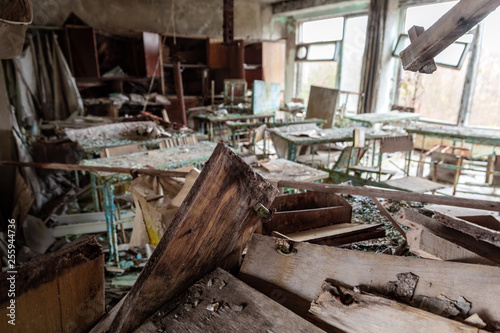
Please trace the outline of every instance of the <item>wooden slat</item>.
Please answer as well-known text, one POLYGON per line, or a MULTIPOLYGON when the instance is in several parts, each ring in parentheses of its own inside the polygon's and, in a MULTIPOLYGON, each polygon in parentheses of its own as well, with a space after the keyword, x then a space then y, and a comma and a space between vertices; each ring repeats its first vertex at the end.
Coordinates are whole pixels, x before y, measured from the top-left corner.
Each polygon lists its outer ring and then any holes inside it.
POLYGON ((407 208, 403 208, 398 213, 396 217, 398 222, 413 229, 417 229, 422 226, 428 229, 437 236, 438 236, 473 252, 498 264, 500 264, 500 248, 488 243, 474 239, 473 237, 451 228, 445 226, 432 219, 407 208))
POLYGON ((223 270, 219 268, 195 284, 183 295, 174 301, 168 303, 154 316, 134 332, 141 333, 174 332, 197 332, 202 333, 213 332, 323 332, 323 331, 269 298, 263 295, 223 270))
POLYGON ((489 265, 496 265, 495 263, 476 254, 460 246, 435 235, 431 231, 423 227, 411 230, 407 234, 407 241, 411 252, 423 258, 438 260, 456 261, 458 262, 484 264, 489 265))
POLYGON ((397 333, 409 331, 426 333, 457 332, 465 332, 476 333, 482 331, 477 328, 430 313, 393 300, 369 294, 356 293, 349 289, 344 288, 334 283, 326 281, 323 285, 319 296, 312 302, 308 317, 312 322, 329 332, 350 332, 383 333, 397 333))
POLYGON ((341 185, 325 184, 310 183, 290 181, 279 181, 277 186, 281 187, 292 188, 304 190, 343 194, 347 194, 364 196, 397 200, 413 201, 463 207, 495 211, 500 211, 500 202, 450 197, 430 195, 400 191, 385 190, 377 188, 357 187, 341 185))
POLYGON ((438 21, 422 34, 404 50, 400 54, 404 69, 415 72, 420 71, 427 63, 427 62, 435 57, 464 34, 472 28, 500 5, 500 0, 462 0, 453 7, 442 17, 438 21))
POLYGON ((491 296, 500 294, 500 268, 496 267, 421 259, 378 254, 349 250, 298 242, 294 243, 295 255, 285 256, 277 252, 274 238, 255 234, 251 240, 238 278, 301 316, 305 316, 313 299, 317 297, 323 281, 330 278, 351 286, 367 285, 383 291, 387 282, 397 280, 396 275, 400 273, 411 272, 419 277, 414 294, 432 297, 445 296, 455 301, 461 296, 471 303, 471 313, 479 313, 482 319, 488 322, 500 321, 500 314, 497 310, 500 305, 500 298, 491 296))
POLYGON ((258 203, 269 207, 278 191, 256 173, 226 146, 220 143, 194 184, 165 233, 152 256, 128 295, 112 324, 109 332, 128 332, 137 327, 163 304, 205 275, 219 266, 232 270, 231 264, 238 263, 244 246, 260 220, 254 208, 258 203))
POLYGON ((343 224, 337 224, 320 228, 312 229, 290 234, 286 234, 287 238, 300 242, 320 241, 321 240, 337 236, 345 236, 350 235, 356 233, 360 233, 373 230, 381 226, 382 224, 367 225, 365 224, 341 223, 343 224))
POLYGON ((473 237, 478 240, 486 242, 494 245, 500 248, 500 231, 493 230, 476 224, 465 220, 440 213, 435 213, 434 220, 450 228, 460 231, 473 237))

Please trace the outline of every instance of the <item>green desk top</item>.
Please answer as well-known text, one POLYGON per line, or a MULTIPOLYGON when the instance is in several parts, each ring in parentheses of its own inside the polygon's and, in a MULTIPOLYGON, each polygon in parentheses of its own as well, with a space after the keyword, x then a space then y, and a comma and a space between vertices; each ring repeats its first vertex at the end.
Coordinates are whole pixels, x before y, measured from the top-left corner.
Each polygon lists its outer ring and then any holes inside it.
POLYGON ((428 126, 423 127, 411 127, 405 128, 406 133, 432 136, 442 138, 456 139, 463 140, 470 143, 478 143, 490 145, 500 145, 500 130, 482 129, 476 129, 464 127, 448 127, 428 126))
POLYGON ((312 119, 298 120, 294 121, 272 122, 245 123, 237 122, 229 122, 225 124, 232 130, 240 129, 253 128, 258 127, 265 124, 269 128, 281 127, 284 126, 302 124, 323 124, 327 121, 323 119, 311 118, 312 119))
MULTIPOLYGON (((154 150, 112 157, 95 159, 87 159, 80 162, 81 165, 94 166, 117 167, 128 168, 134 169, 152 167, 156 169, 171 169, 180 167, 185 165, 203 162, 208 160, 216 146, 216 143, 204 141, 198 143, 163 149, 154 150)), ((112 175, 108 173, 99 173, 99 175, 104 177, 112 175)))
POLYGON ((392 111, 385 113, 373 113, 359 114, 351 116, 345 116, 344 118, 348 120, 370 124, 391 122, 395 122, 407 120, 416 120, 420 118, 420 114, 411 113, 407 112, 392 111))
MULTIPOLYGON (((353 135, 354 127, 348 127, 344 128, 322 129, 314 130, 313 137, 300 135, 301 132, 296 132, 288 133, 277 130, 273 131, 273 133, 287 142, 296 145, 311 145, 325 143, 352 141, 353 139, 353 135)), ((372 129, 365 129, 365 139, 369 140, 382 138, 390 135, 386 132, 382 131, 376 131, 372 129)))
POLYGON ((221 122, 233 120, 234 121, 238 120, 253 119, 273 117, 276 116, 274 112, 270 113, 250 114, 231 114, 218 116, 211 114, 199 114, 194 116, 194 118, 211 122, 221 122))

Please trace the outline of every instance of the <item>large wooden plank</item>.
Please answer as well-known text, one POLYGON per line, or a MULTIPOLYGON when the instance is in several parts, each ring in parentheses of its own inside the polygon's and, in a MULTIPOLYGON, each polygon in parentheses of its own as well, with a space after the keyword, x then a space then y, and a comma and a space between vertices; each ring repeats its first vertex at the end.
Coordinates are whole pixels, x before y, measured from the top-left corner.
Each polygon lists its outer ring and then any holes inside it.
POLYGON ((213 154, 203 169, 144 269, 117 314, 110 328, 110 332, 128 332, 137 327, 164 303, 188 287, 209 272, 220 266, 230 269, 225 263, 238 263, 243 247, 260 220, 254 208, 259 203, 269 208, 277 193, 277 189, 273 187, 257 174, 224 144, 218 144, 213 154))
POLYGON ((430 313, 393 300, 369 294, 356 293, 333 282, 324 281, 320 294, 312 303, 307 318, 329 332, 352 332, 381 333, 396 333, 409 331, 426 333, 457 332, 479 332, 483 330, 430 313))
POLYGON ((426 31, 424 32, 404 50, 400 53, 403 69, 416 72, 421 70, 429 61, 435 57, 486 17, 490 13, 500 6, 500 0, 462 0, 453 7, 433 25, 426 31))
POLYGON ((493 211, 500 211, 500 202, 496 201, 490 201, 451 197, 424 194, 380 189, 378 188, 362 187, 328 184, 308 183, 292 181, 279 181, 277 186, 282 187, 313 191, 342 194, 347 194, 397 200, 413 201, 463 207, 488 210, 493 211))
POLYGON ((314 242, 330 238, 349 235, 366 232, 372 231, 383 225, 381 224, 372 224, 374 225, 366 224, 342 223, 319 228, 312 229, 286 235, 289 239, 300 242, 314 242))
MULTIPOLYGON (((15 318, 15 332, 88 332, 104 314, 105 310, 104 279, 104 257, 101 246, 94 237, 68 248, 32 261, 18 268, 16 274, 5 272, 0 275, 1 281, 7 281, 8 277, 15 276, 15 318)), ((11 332, 13 327, 7 321, 9 311, 7 307, 10 301, 8 295, 9 283, 1 283, 0 288, 0 315, 4 318, 0 322, 0 332, 11 332)))
POLYGON ((139 333, 176 332, 226 332, 230 333, 238 332, 324 332, 322 330, 247 285, 223 270, 219 268, 195 284, 179 298, 166 304, 157 314, 135 331, 139 333))
POLYGON ((277 252, 274 238, 255 234, 251 240, 238 278, 301 316, 306 316, 311 301, 316 298, 324 280, 330 278, 351 286, 367 285, 374 288, 383 290, 388 282, 396 280, 396 274, 411 272, 419 277, 414 294, 432 297, 445 296, 455 301, 461 296, 471 303, 470 313, 477 313, 486 321, 491 323, 500 320, 500 314, 497 310, 500 305, 500 298, 491 296, 500 294, 500 268, 496 267, 393 256, 349 250, 298 242, 294 244, 295 254, 291 256, 285 256, 277 252))
POLYGON ((447 227, 439 223, 433 219, 406 208, 402 208, 398 213, 396 217, 398 222, 413 229, 417 229, 422 226, 428 229, 437 236, 467 249, 500 265, 500 248, 486 242, 477 239, 452 228, 447 227))

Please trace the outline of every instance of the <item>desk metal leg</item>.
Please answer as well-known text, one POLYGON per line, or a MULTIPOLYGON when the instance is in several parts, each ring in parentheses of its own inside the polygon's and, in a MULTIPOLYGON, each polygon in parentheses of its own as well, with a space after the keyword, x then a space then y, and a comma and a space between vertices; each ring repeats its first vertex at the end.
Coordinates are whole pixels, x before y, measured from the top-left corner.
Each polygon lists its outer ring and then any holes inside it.
POLYGON ((103 185, 104 203, 104 209, 106 220, 107 229, 109 246, 109 252, 110 254, 109 261, 114 262, 117 266, 119 262, 118 246, 116 228, 116 220, 114 212, 115 207, 114 204, 114 186, 105 180, 103 185))
POLYGON ((91 184, 91 193, 92 199, 94 203, 96 213, 100 211, 100 207, 99 198, 97 190, 97 182, 96 175, 93 173, 92 172, 90 176, 91 184))

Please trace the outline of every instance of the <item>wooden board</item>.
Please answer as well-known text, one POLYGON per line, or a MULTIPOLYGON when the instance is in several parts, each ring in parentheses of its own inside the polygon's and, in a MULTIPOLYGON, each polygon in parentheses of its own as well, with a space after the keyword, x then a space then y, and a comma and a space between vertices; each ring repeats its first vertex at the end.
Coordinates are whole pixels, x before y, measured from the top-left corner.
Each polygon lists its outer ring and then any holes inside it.
POLYGON ((475 239, 471 236, 449 227, 444 226, 433 219, 406 208, 402 208, 398 213, 396 217, 398 222, 413 229, 417 229, 423 226, 431 231, 436 235, 471 251, 500 265, 500 249, 494 245, 475 239))
POLYGON ((221 143, 217 147, 191 189, 140 276, 128 295, 111 326, 110 332, 123 332, 130 331, 137 327, 163 304, 182 291, 206 274, 219 266, 234 269, 231 264, 239 262, 243 248, 260 220, 254 208, 258 203, 269 207, 278 191, 257 174, 225 145, 221 143))
POLYGON ((274 231, 287 234, 326 226, 331 224, 346 223, 351 223, 352 207, 340 196, 333 194, 324 194, 316 192, 306 192, 294 194, 277 196, 271 207, 274 212, 272 219, 263 225, 263 233, 269 235, 274 231))
POLYGON ((351 235, 352 234, 361 233, 374 230, 383 225, 381 224, 376 224, 370 225, 362 224, 344 223, 303 231, 285 235, 289 238, 295 241, 302 242, 313 242, 341 236, 351 235))
POLYGON ((500 314, 497 310, 500 305, 500 298, 490 296, 500 294, 500 268, 496 267, 429 260, 370 253, 297 242, 293 245, 297 252, 291 256, 284 256, 277 252, 274 238, 255 234, 251 240, 239 277, 243 281, 301 316, 305 316, 313 299, 317 297, 323 281, 328 278, 353 286, 368 285, 373 288, 381 289, 390 281, 394 281, 398 273, 411 272, 419 277, 414 295, 423 295, 431 297, 442 295, 454 300, 461 296, 472 304, 470 313, 478 313, 487 323, 500 320, 500 314))
POLYGON ((141 333, 172 332, 270 332, 322 332, 322 330, 240 281, 222 269, 218 268, 195 284, 184 294, 174 301, 168 303, 155 315, 134 332, 141 333))
POLYGON ((326 124, 324 126, 325 129, 332 128, 334 116, 337 105, 337 101, 339 93, 338 90, 319 87, 317 86, 311 86, 306 116, 306 119, 311 118, 317 118, 326 120, 326 124))
POLYGON ((375 295, 358 293, 327 281, 322 286, 319 296, 312 302, 308 317, 312 322, 329 332, 347 332, 386 333, 397 333, 410 331, 426 333, 457 332, 481 332, 478 328, 463 324, 402 303, 375 295))
MULTIPOLYGON (((7 281, 7 277, 15 274, 16 282, 15 313, 16 311, 15 329, 19 332, 66 332, 89 331, 104 314, 105 310, 104 279, 104 257, 101 246, 93 236, 92 238, 68 248, 32 261, 17 269, 17 274, 1 273, 0 277, 2 281, 7 281)), ((0 332, 11 332, 12 326, 7 323, 8 306, 10 299, 8 295, 9 283, 1 283, 0 288, 0 302, 1 306, 0 314, 3 318, 0 322, 0 332)))
POLYGON ((495 230, 470 222, 462 219, 439 213, 435 213, 434 220, 448 227, 462 232, 473 237, 475 239, 489 243, 494 245, 500 248, 500 231, 495 230))
POLYGON ((423 258, 471 263, 491 265, 496 265, 495 263, 476 254, 460 246, 435 235, 426 228, 422 227, 409 231, 407 234, 407 241, 411 252, 423 258))

